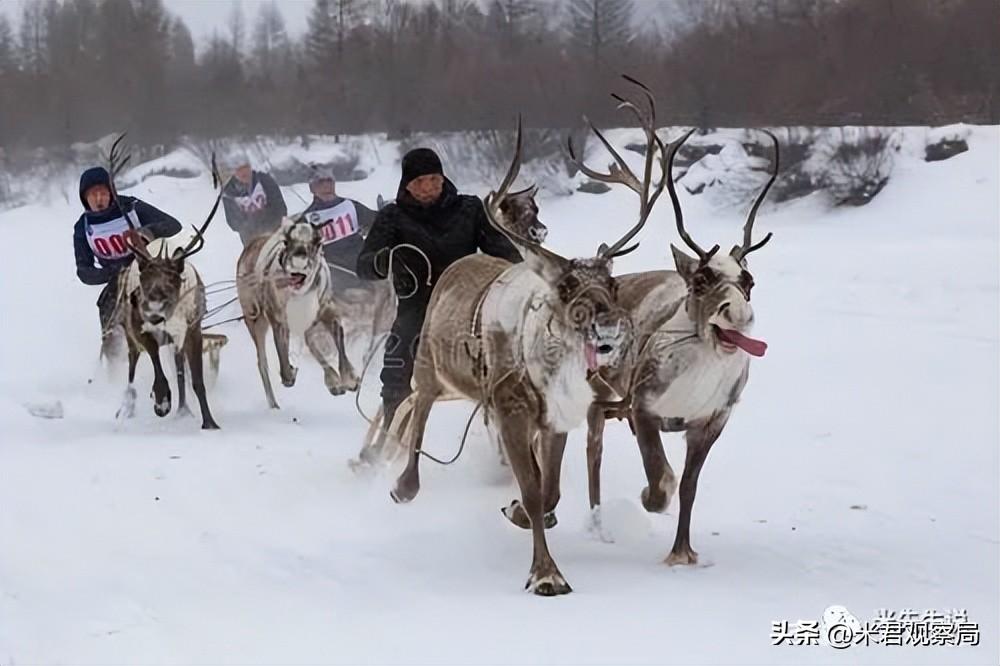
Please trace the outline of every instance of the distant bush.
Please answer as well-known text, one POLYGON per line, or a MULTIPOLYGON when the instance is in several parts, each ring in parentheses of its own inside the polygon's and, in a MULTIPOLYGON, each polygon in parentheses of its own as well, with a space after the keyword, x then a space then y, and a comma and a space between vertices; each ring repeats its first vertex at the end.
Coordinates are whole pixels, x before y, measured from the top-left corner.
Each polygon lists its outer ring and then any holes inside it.
POLYGON ((883 128, 868 127, 862 128, 831 128, 815 146, 811 160, 812 168, 823 188, 837 205, 861 206, 869 202, 888 184, 899 145, 899 136, 897 132, 883 128))

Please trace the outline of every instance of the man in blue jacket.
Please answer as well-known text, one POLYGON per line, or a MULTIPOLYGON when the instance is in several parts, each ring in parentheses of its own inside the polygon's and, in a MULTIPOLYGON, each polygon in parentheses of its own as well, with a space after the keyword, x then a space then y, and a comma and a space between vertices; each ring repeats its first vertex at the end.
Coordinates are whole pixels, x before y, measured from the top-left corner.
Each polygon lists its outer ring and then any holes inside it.
POLYGON ((73 237, 78 279, 86 285, 105 285, 97 301, 102 331, 106 331, 113 315, 117 296, 117 275, 133 258, 124 235, 133 225, 146 240, 171 236, 181 231, 181 224, 171 216, 136 198, 125 196, 117 197, 124 211, 120 210, 112 194, 110 176, 104 167, 92 167, 81 175, 79 193, 84 212, 75 224, 73 237))

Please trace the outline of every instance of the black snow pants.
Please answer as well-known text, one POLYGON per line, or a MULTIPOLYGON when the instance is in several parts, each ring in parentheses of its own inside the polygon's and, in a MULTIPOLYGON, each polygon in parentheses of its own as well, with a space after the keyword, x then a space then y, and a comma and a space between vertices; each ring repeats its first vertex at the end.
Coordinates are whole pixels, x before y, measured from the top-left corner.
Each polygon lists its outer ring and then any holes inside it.
POLYGON ((391 418, 399 404, 411 393, 411 381, 421 330, 426 312, 427 302, 413 298, 400 301, 395 319, 385 345, 384 364, 381 374, 383 406, 386 418, 385 423, 391 423, 391 418))

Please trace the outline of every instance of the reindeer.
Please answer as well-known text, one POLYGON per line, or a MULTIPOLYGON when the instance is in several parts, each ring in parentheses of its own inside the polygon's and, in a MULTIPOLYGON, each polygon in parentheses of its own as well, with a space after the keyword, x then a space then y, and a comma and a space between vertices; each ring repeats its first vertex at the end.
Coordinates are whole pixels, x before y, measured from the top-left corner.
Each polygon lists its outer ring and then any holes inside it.
MULTIPOLYGON (((768 131, 774 147, 774 171, 749 211, 741 244, 732 248, 728 255, 718 255, 719 245, 706 252, 687 233, 672 178, 667 177, 668 191, 673 205, 678 233, 696 257, 691 256, 670 244, 677 272, 665 270, 618 276, 619 303, 629 311, 638 332, 633 347, 616 367, 604 366, 593 379, 598 398, 588 412, 587 450, 590 504, 597 528, 600 520, 600 473, 605 419, 626 417, 639 446, 648 484, 641 492, 641 502, 648 512, 665 512, 678 483, 664 453, 659 432, 684 432, 687 446, 686 460, 680 486, 680 510, 675 542, 665 561, 668 565, 696 564, 699 556, 690 546, 690 523, 699 475, 709 451, 722 432, 748 380, 750 356, 763 357, 767 345, 746 335, 755 320, 749 297, 754 283, 746 257, 766 244, 772 237, 771 232, 755 245, 751 238, 757 211, 776 177, 778 168, 778 140, 768 131), (623 399, 612 403, 612 394, 623 399)), ((694 130, 690 131, 666 150, 664 174, 671 174, 675 153, 694 130)), ((611 176, 590 174, 607 182, 617 181, 611 176)))
POLYGON ((304 339, 311 352, 323 368, 325 385, 332 395, 358 390, 358 379, 346 354, 344 330, 340 320, 341 314, 332 297, 330 286, 330 269, 322 254, 320 230, 300 215, 284 219, 276 232, 255 239, 246 246, 238 259, 237 270, 238 296, 245 322, 256 347, 258 367, 270 409, 279 409, 270 381, 265 345, 267 330, 273 329, 282 384, 287 387, 295 386, 297 371, 289 360, 289 341, 291 336, 304 339), (331 347, 335 348, 338 368, 334 368, 329 359, 333 354, 331 347))
MULTIPOLYGON (((174 345, 180 413, 186 412, 185 357, 192 376, 192 385, 200 405, 203 429, 219 429, 208 406, 203 373, 203 340, 201 326, 206 307, 204 284, 194 267, 185 261, 203 248, 205 231, 216 213, 221 199, 221 188, 209 215, 186 246, 172 248, 168 239, 157 239, 147 244, 133 225, 125 234, 125 242, 136 259, 119 274, 117 309, 125 329, 128 351, 128 384, 117 418, 131 418, 134 414, 136 392, 134 386, 135 371, 141 351, 145 350, 150 357, 154 370, 152 393, 155 413, 162 418, 171 411, 171 391, 159 358, 159 345, 170 343, 174 345)), ((113 143, 109 156, 111 193, 120 210, 124 210, 118 199, 115 177, 129 160, 131 155, 118 153, 124 133, 113 143)), ((213 154, 211 163, 214 187, 222 187, 213 154)))
MULTIPOLYGON (((623 249, 644 225, 651 207, 646 200, 638 223, 611 246, 602 245, 597 257, 570 260, 512 233, 501 204, 516 176, 520 159, 520 127, 514 161, 499 189, 486 197, 485 206, 490 221, 521 248, 525 262, 513 266, 502 260, 479 255, 462 258, 441 275, 430 302, 415 363, 411 411, 403 438, 410 456, 390 496, 399 503, 413 500, 419 489, 419 461, 424 430, 431 407, 438 400, 463 398, 481 402, 495 427, 521 491, 521 498, 501 511, 513 524, 532 531, 534 552, 526 588, 536 594, 548 596, 568 593, 572 590, 549 554, 544 529, 556 523, 554 511, 560 496, 560 469, 568 431, 583 422, 593 397, 587 374, 616 361, 629 342, 631 326, 627 315, 617 303, 617 286, 612 274, 612 259, 635 248, 623 249)), ((637 191, 649 193, 649 167, 646 178, 637 191)))

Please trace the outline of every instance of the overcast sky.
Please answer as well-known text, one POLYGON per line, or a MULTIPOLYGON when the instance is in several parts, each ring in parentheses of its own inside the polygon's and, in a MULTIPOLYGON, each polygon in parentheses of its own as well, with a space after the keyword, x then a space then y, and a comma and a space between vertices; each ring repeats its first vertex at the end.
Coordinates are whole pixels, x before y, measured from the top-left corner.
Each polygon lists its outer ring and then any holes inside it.
MULTIPOLYGON (((181 17, 192 32, 194 39, 198 42, 212 34, 213 30, 218 30, 223 35, 226 31, 227 20, 235 3, 241 4, 246 17, 248 26, 252 26, 261 5, 268 4, 270 0, 163 0, 164 6, 172 13, 181 17)), ((280 0, 279 5, 288 30, 293 35, 304 31, 312 0, 280 0)))
MULTIPOLYGON (((227 20, 235 3, 241 4, 246 18, 249 31, 261 5, 267 4, 270 0, 163 0, 164 6, 173 14, 181 17, 189 28, 197 44, 201 44, 217 30, 221 35, 227 32, 227 20)), ((305 30, 308 14, 313 3, 312 0, 279 0, 279 5, 290 33, 296 35, 305 30)), ((671 4, 669 0, 635 0, 637 23, 641 23, 665 12, 671 4)), ((5 13, 16 21, 25 3, 42 1, 40 0, 0 0, 0 12, 5 13)))

